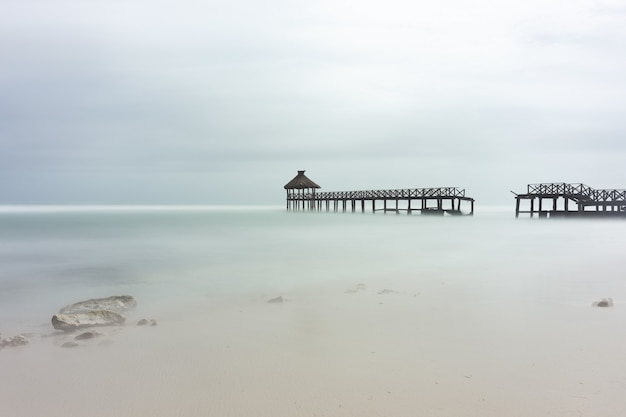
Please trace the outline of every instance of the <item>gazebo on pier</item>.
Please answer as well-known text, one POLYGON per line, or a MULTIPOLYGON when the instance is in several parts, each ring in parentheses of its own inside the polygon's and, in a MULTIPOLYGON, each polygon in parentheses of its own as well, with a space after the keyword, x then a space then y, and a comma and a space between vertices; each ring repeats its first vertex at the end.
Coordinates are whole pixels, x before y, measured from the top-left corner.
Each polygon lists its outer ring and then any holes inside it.
POLYGON ((378 190, 331 192, 315 192, 321 187, 304 175, 305 170, 301 170, 296 177, 284 186, 287 191, 287 210, 299 210, 322 211, 325 207, 326 211, 356 211, 359 205, 361 213, 366 211, 366 202, 370 204, 372 213, 378 211, 399 213, 403 211, 409 214, 417 212, 423 215, 474 215, 474 199, 465 195, 465 190, 457 187, 448 187, 378 190), (470 203, 470 211, 461 212, 461 203, 470 203))
POLYGON ((315 210, 315 189, 322 188, 303 174, 306 172, 303 170, 299 170, 297 176, 284 186, 287 192, 287 210, 315 210))

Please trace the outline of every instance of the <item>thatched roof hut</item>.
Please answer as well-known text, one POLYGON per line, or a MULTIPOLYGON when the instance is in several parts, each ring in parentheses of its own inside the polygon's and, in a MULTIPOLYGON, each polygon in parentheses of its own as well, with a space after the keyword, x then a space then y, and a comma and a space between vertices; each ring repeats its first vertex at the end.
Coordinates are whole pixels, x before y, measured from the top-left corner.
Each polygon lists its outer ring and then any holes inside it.
POLYGON ((288 183, 284 187, 284 189, 310 189, 321 188, 321 187, 304 175, 305 170, 300 170, 296 176, 288 183))

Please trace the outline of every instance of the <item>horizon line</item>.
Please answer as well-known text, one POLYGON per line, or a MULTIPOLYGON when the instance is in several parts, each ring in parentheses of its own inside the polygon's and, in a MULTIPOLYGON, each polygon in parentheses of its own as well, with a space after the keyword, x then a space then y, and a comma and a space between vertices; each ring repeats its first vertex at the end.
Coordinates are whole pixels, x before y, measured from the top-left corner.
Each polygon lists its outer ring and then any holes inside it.
POLYGON ((222 210, 226 209, 231 210, 236 210, 271 209, 282 208, 282 205, 261 205, 257 204, 253 205, 243 204, 83 204, 79 203, 75 204, 58 204, 40 203, 38 204, 0 204, 0 213, 50 212, 85 211, 140 211, 144 210, 157 211, 172 211, 176 210, 185 211, 199 211, 222 210))

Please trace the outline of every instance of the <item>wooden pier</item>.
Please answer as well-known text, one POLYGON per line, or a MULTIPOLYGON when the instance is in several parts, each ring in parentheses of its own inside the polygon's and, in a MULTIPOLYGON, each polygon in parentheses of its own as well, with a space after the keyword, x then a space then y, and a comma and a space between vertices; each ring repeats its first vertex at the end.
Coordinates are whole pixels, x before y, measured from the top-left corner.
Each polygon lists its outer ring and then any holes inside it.
POLYGON ((626 189, 594 189, 586 185, 578 183, 574 184, 566 183, 542 183, 540 184, 528 184, 527 193, 515 195, 516 203, 516 219, 521 214, 529 214, 532 219, 536 214, 539 218, 572 217, 626 217, 626 189), (529 201, 529 209, 522 210, 521 205, 522 201, 529 201))
POLYGON ((379 211, 411 214, 417 212, 426 215, 474 215, 474 199, 465 195, 465 190, 454 187, 421 188, 380 190, 325 192, 315 192, 321 187, 303 175, 305 171, 298 171, 298 175, 294 179, 284 186, 287 192, 287 210, 331 211, 352 212, 379 211), (462 211, 462 202, 465 207, 469 204, 469 210, 462 211))

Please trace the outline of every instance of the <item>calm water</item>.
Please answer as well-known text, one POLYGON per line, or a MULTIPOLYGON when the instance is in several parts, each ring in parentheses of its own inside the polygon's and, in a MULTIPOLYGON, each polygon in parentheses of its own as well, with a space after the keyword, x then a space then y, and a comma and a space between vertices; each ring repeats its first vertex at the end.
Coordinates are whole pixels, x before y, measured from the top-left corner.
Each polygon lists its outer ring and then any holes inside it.
POLYGON ((286 212, 281 208, 183 208, 4 209, 0 211, 0 331, 4 334, 40 330, 49 324, 49 318, 63 305, 89 298, 128 293, 153 311, 202 298, 222 299, 241 296, 276 297, 335 287, 343 289, 365 282, 370 288, 422 292, 433 286, 450 285, 450 304, 457 297, 470 297, 478 302, 505 299, 510 301, 588 306, 601 297, 614 297, 616 304, 626 300, 625 252, 626 248, 626 220, 563 220, 515 219, 512 210, 480 212, 474 217, 422 217, 418 215, 286 212))

